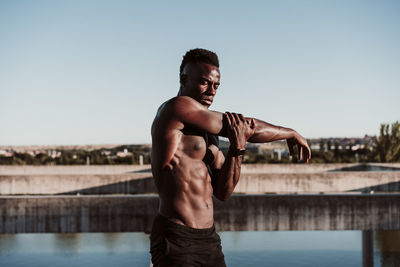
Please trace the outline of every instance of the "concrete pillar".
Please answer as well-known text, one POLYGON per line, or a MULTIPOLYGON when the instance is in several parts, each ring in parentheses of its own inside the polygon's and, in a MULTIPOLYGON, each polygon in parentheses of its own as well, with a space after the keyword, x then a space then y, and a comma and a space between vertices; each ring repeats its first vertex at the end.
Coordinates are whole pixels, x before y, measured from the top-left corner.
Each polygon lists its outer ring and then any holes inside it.
POLYGON ((139 158, 139 165, 143 165, 143 155, 140 155, 139 158))
POLYGON ((362 232, 362 257, 363 267, 372 267, 374 266, 373 261, 373 231, 371 230, 365 230, 363 231, 362 232))
POLYGON ((86 165, 90 165, 90 158, 88 155, 86 158, 86 165))
POLYGON ((281 155, 282 151, 283 150, 279 149, 277 151, 278 160, 281 160, 281 155))

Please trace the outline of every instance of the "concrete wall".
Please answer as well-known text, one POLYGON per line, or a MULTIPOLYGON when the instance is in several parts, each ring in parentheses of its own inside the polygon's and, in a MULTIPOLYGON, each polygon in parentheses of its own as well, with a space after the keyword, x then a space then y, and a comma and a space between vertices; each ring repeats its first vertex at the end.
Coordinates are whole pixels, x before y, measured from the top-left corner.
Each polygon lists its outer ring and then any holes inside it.
POLYGON ((365 170, 374 171, 379 170, 380 166, 382 171, 382 169, 392 170, 396 170, 400 171, 400 163, 373 163, 361 164, 357 163, 347 164, 333 164, 242 164, 242 173, 317 173, 321 172, 344 171, 367 171, 365 170))
POLYGON ((16 166, 0 165, 0 175, 95 175, 118 174, 126 174, 144 171, 151 172, 151 165, 90 165, 72 165, 42 166, 38 166, 26 165, 16 166))
POLYGON ((336 172, 314 173, 279 173, 275 174, 267 173, 248 173, 242 174, 238 184, 235 189, 235 192, 250 193, 301 193, 308 192, 312 193, 327 192, 346 192, 351 191, 368 192, 372 191, 379 192, 400 192, 400 172, 336 172))
POLYGON ((151 173, 146 172, 142 173, 127 174, 111 175, 77 175, 73 174, 69 175, 6 175, 0 176, 0 195, 27 195, 66 194, 127 194, 150 193, 156 192, 155 186, 151 173))
MULTIPOLYGON (((145 165, 141 166, 137 165, 92 165, 88 166, 84 165, 77 166, 73 165, 63 166, 29 166, 31 165, 14 166, 0 165, 0 175, 89 175, 126 174, 146 171, 151 172, 151 165, 145 165)), ((242 173, 312 173, 334 171, 339 171, 345 169, 350 170, 360 168, 364 166, 380 166, 388 168, 398 168, 400 171, 400 163, 370 163, 366 164, 242 164, 242 173)))
MULTIPOLYGON (((358 194, 338 195, 235 195, 225 202, 215 201, 215 218, 216 226, 219 231, 226 230, 238 231, 247 230, 400 230, 400 194, 384 194, 380 195, 358 194)), ((23 197, 9 196, 0 198, 0 233, 87 232, 95 232, 150 231, 152 221, 157 211, 158 203, 158 197, 153 195, 144 196, 69 196, 23 197)))
MULTIPOLYGON (((321 164, 300 165, 264 164, 262 165, 243 165, 240 182, 234 192, 241 193, 280 193, 280 195, 236 195, 224 203, 215 200, 215 221, 219 230, 345 230, 400 229, 400 194, 394 193, 382 194, 356 194, 352 193, 315 195, 282 195, 282 193, 368 191, 400 192, 400 171, 386 172, 382 170, 399 170, 400 164, 371 164, 367 166, 354 164, 321 164), (358 170, 375 168, 380 171, 367 172, 358 170)), ((149 166, 125 166, 0 166, 0 194, 6 195, 25 194, 30 196, 0 196, 0 233, 49 232, 109 232, 132 231, 150 231, 151 223, 158 206, 158 198, 154 195, 92 195, 96 194, 139 194, 156 192, 149 166), (54 196, 32 196, 35 194, 48 194, 54 196), (67 194, 82 194, 82 196, 67 196, 67 194), (53 194, 63 194, 58 197, 53 194)))
MULTIPOLYGON (((295 173, 265 173, 245 172, 243 173, 235 190, 236 193, 269 193, 336 192, 356 191, 365 192, 375 191, 388 192, 400 192, 400 172, 361 172, 350 171, 346 172, 295 173)), ((61 175, 43 174, 21 175, 0 175, 0 195, 25 195, 68 194, 124 194, 155 193, 156 189, 150 172, 136 172, 128 174, 109 174, 105 175, 91 174, 87 175, 77 174, 61 175)))

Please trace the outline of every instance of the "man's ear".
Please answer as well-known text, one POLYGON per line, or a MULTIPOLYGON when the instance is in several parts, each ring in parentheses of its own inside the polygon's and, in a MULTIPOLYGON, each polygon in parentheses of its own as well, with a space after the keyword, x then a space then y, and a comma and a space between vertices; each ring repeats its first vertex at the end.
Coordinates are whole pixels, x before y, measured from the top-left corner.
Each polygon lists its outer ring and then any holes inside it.
POLYGON ((184 87, 186 84, 187 79, 187 75, 185 74, 181 74, 180 77, 180 83, 181 87, 184 87))

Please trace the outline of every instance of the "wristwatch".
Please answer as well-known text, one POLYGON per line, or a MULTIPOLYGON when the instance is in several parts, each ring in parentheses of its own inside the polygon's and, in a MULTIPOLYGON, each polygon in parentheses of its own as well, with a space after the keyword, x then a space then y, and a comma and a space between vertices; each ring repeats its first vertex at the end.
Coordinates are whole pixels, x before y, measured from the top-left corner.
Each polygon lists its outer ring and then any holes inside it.
POLYGON ((236 148, 236 149, 232 151, 232 153, 235 157, 237 156, 244 155, 246 151, 246 149, 242 149, 236 148))

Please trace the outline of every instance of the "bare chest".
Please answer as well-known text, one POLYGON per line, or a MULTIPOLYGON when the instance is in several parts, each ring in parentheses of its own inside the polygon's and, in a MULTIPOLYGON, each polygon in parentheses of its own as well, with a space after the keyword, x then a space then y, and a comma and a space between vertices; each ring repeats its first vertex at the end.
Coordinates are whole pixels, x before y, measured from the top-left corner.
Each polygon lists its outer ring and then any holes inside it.
POLYGON ((179 145, 178 149, 188 156, 193 159, 198 159, 202 160, 204 157, 206 153, 206 149, 207 149, 205 140, 202 136, 190 134, 183 134, 180 141, 180 145, 179 145))

